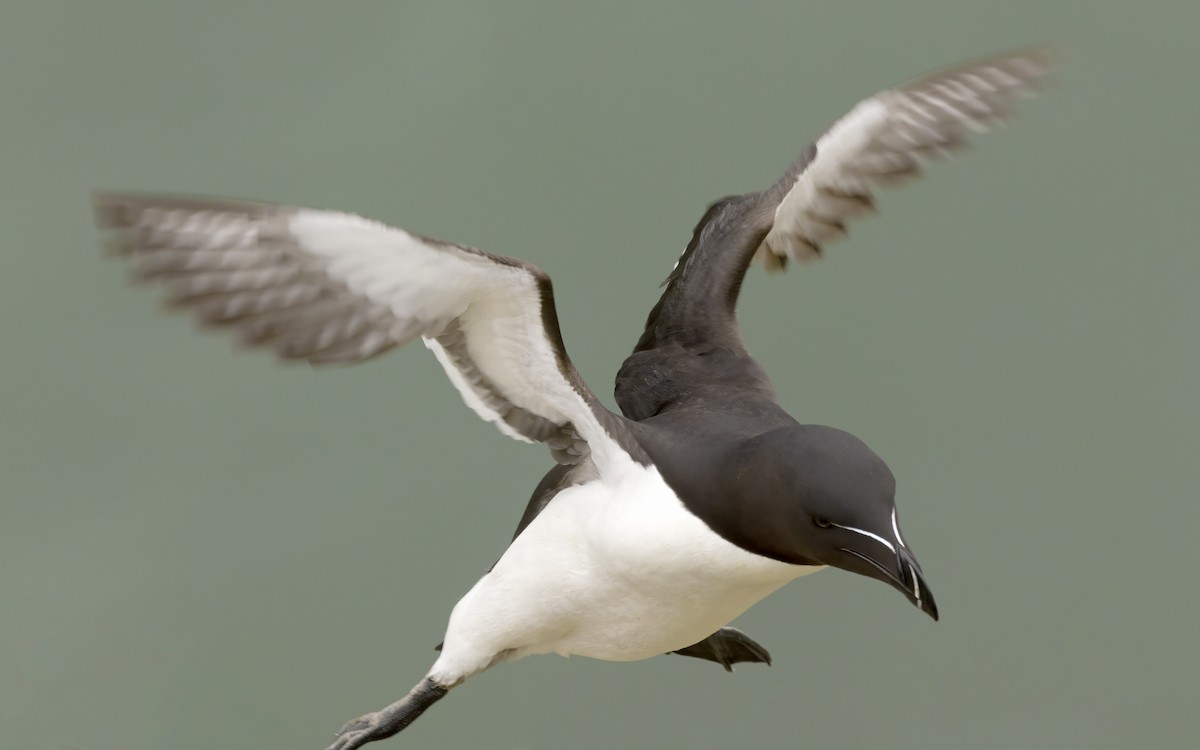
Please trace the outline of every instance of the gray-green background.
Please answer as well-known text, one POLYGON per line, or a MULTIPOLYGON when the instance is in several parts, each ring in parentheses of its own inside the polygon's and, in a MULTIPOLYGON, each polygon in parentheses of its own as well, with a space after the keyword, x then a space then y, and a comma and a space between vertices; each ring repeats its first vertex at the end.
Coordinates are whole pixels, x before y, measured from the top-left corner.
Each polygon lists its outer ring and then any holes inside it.
POLYGON ((428 668, 450 607, 499 554, 548 458, 542 450, 507 441, 473 417, 420 345, 358 368, 317 372, 234 351, 226 335, 196 335, 190 319, 158 313, 154 291, 129 288, 121 265, 102 259, 87 200, 95 186, 223 194, 355 210, 417 231, 533 260, 554 275, 567 344, 585 377, 603 395, 707 201, 769 184, 810 139, 859 98, 930 68, 1033 41, 1057 41, 1067 59, 1053 94, 1031 104, 1017 123, 913 186, 881 198, 882 216, 856 225, 824 262, 771 279, 752 273, 741 310, 745 336, 798 418, 852 429, 887 459, 898 478, 903 521, 943 609, 935 625, 885 586, 833 570, 795 583, 738 621, 772 650, 777 664, 725 674, 714 665, 670 656, 627 665, 543 656, 491 671, 456 692, 389 747, 1189 748, 1200 728, 1197 441, 1197 71, 1200 4, 1180 2, 736 2, 459 3, 436 2, 6 2, 0 20, 0 747, 75 750, 322 748, 344 720, 396 698, 428 668))

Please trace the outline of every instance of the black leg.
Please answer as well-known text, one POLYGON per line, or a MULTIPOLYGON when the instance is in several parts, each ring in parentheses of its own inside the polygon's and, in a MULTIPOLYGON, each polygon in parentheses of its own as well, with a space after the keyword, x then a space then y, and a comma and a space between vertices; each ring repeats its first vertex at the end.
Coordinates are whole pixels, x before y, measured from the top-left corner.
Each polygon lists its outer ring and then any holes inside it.
POLYGON ((349 722, 338 732, 337 738, 327 750, 354 750, 368 743, 388 738, 396 734, 408 726, 428 708, 447 694, 450 688, 436 684, 431 678, 425 678, 403 698, 377 712, 367 714, 349 722))

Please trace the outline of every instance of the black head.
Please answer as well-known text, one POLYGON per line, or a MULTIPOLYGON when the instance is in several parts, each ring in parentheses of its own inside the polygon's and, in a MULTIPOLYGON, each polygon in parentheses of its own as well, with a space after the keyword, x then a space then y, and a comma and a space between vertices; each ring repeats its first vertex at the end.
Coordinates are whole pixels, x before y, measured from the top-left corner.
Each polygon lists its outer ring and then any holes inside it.
POLYGON ((738 534, 768 556, 794 563, 829 565, 880 580, 903 592, 912 603, 937 620, 937 608, 916 560, 901 534, 895 506, 895 479, 885 463, 860 440, 846 432, 825 426, 807 425, 779 429, 747 440, 739 454, 735 471, 741 511, 737 520, 738 534))

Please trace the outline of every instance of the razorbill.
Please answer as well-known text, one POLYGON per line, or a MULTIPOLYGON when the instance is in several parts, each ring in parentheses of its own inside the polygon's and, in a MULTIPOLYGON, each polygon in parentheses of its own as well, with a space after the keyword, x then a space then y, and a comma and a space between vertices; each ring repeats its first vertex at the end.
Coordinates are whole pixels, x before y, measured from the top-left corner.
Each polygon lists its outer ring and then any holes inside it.
POLYGON ((627 662, 673 652, 718 662, 770 662, 766 649, 728 624, 759 600, 794 579, 830 565, 885 582, 936 620, 937 606, 896 516, 893 476, 883 461, 856 437, 829 427, 801 424, 780 407, 774 389, 739 337, 734 308, 746 269, 755 258, 769 269, 819 256, 824 246, 843 235, 848 221, 873 210, 875 190, 913 178, 927 160, 953 152, 971 131, 983 131, 1006 117, 1017 99, 1038 89, 1050 66, 1045 51, 1025 49, 944 70, 865 99, 809 146, 772 187, 716 201, 704 214, 615 383, 620 415, 608 410, 579 376, 562 343, 549 276, 528 263, 404 231, 351 214, 259 203, 100 193, 94 199, 97 216, 142 277, 164 284, 173 303, 192 309, 204 323, 230 328, 246 343, 272 348, 279 357, 319 364, 361 362, 420 337, 433 352, 468 406, 510 438, 546 444, 557 464, 537 486, 508 550, 453 608, 437 660, 409 693, 387 707, 346 723, 329 750, 350 750, 399 732, 454 687, 494 665, 544 652, 627 662))

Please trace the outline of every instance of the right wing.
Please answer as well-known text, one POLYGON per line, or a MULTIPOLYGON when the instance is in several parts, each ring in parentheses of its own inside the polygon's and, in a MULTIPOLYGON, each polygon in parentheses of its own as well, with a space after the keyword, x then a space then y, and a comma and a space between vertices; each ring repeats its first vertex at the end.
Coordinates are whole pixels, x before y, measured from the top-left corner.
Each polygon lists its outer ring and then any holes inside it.
POLYGON ((271 348, 283 359, 303 359, 316 364, 360 362, 422 336, 470 408, 506 435, 527 442, 546 442, 559 463, 576 463, 591 455, 602 472, 617 462, 644 457, 621 421, 602 406, 579 376, 562 345, 549 277, 532 264, 422 237, 350 214, 269 204, 100 193, 94 200, 98 224, 117 233, 116 251, 132 258, 139 277, 166 285, 172 303, 189 308, 206 324, 236 329, 245 343, 271 348))

